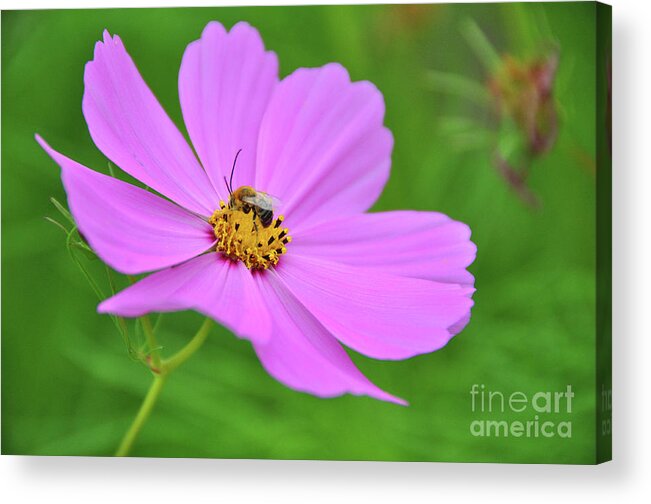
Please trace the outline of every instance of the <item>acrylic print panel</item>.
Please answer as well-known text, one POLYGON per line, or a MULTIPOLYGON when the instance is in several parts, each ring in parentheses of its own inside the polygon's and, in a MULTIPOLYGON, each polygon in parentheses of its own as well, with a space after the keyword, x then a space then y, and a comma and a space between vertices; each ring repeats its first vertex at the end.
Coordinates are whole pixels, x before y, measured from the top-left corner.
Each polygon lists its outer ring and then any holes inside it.
POLYGON ((324 6, 18 11, 2 12, 2 312, 2 449, 5 454, 540 463, 595 463, 597 438, 606 427, 610 402, 607 383, 596 401, 596 156, 608 155, 608 143, 598 139, 597 93, 603 86, 596 61, 597 5, 572 3, 324 6))

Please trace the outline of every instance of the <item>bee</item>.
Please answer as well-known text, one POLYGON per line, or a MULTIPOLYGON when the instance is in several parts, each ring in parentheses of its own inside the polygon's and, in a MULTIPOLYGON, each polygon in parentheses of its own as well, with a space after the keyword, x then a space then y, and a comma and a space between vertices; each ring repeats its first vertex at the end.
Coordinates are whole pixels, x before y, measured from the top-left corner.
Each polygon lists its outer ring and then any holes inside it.
POLYGON ((224 180, 229 193, 229 198, 228 205, 229 209, 242 211, 246 214, 253 212, 260 220, 264 228, 269 227, 273 221, 273 210, 279 201, 272 196, 261 191, 256 190, 250 186, 242 186, 233 191, 232 186, 232 180, 234 171, 238 157, 242 149, 240 149, 236 154, 230 176, 230 182, 226 181, 225 175, 224 180))

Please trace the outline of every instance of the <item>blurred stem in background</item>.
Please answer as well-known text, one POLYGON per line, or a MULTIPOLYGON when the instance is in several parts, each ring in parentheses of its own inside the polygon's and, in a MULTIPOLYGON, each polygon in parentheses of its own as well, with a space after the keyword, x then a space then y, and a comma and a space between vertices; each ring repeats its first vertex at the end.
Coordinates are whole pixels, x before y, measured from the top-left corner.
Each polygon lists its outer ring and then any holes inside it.
MULTIPOLYGON (((130 339, 127 322, 123 317, 111 316, 118 330, 124 339, 130 356, 144 363, 152 373, 153 379, 148 391, 135 417, 123 438, 116 452, 116 456, 128 456, 139 433, 151 414, 169 375, 191 357, 204 343, 213 324, 211 318, 206 318, 200 328, 189 342, 175 354, 165 360, 161 355, 161 346, 157 343, 156 332, 160 318, 154 327, 149 317, 145 315, 136 319, 136 327, 140 326, 144 333, 146 342, 144 347, 135 348, 130 339)), ((89 283, 100 300, 107 298, 100 287, 82 261, 76 254, 80 250, 85 254, 87 259, 92 260, 98 259, 95 253, 86 242, 83 236, 78 230, 70 213, 57 199, 51 198, 51 202, 64 219, 65 223, 49 217, 45 219, 61 229, 66 234, 66 245, 72 260, 80 269, 84 277, 89 283)), ((116 291, 115 282, 111 270, 106 266, 108 282, 112 296, 116 291)), ((138 279, 128 275, 129 282, 133 283, 138 279)))
POLYGON ((558 118, 557 105, 554 94, 554 83, 558 65, 559 51, 550 36, 537 44, 529 41, 527 55, 517 57, 507 53, 500 55, 476 22, 467 18, 461 25, 461 32, 482 66, 486 75, 485 81, 481 82, 463 76, 442 72, 432 71, 427 75, 430 86, 437 91, 458 96, 483 110, 488 111, 493 119, 489 124, 482 124, 478 121, 460 121, 458 117, 450 118, 443 126, 462 135, 458 138, 467 147, 485 148, 492 151, 490 158, 493 165, 502 178, 524 203, 531 208, 539 208, 540 200, 529 187, 527 182, 533 162, 551 150, 556 141, 558 130, 558 118))

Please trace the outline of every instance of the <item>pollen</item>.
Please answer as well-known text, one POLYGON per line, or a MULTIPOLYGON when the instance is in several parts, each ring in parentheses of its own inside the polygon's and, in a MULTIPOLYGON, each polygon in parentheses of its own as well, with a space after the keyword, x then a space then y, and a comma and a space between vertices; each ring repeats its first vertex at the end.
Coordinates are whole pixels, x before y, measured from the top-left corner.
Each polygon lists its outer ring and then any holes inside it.
POLYGON ((241 210, 228 208, 222 201, 219 208, 208 221, 213 227, 217 240, 216 250, 234 261, 242 261, 249 270, 265 270, 278 264, 281 255, 287 252, 286 246, 291 240, 287 229, 282 226, 284 218, 281 214, 267 227, 263 226, 261 221, 254 211, 245 212, 241 210))

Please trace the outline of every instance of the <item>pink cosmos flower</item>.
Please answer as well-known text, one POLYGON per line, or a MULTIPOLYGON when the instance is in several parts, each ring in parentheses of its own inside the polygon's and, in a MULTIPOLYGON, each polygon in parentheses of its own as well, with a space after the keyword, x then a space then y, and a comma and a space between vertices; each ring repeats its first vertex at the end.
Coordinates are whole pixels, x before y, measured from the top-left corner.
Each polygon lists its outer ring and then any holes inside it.
POLYGON ((57 152, 37 135, 37 141, 60 166, 69 206, 81 232, 102 260, 122 274, 153 273, 100 304, 97 311, 129 317, 191 309, 209 316, 251 342, 266 371, 289 387, 325 398, 350 393, 406 404, 372 384, 353 363, 340 343, 375 359, 404 359, 441 348, 469 322, 474 279, 466 269, 477 253, 468 226, 439 213, 408 211, 365 213, 378 198, 388 178, 393 138, 383 125, 384 105, 381 93, 369 82, 351 82, 346 70, 338 64, 299 69, 280 81, 276 54, 266 51, 257 30, 242 22, 227 32, 221 24, 211 21, 183 55, 178 84, 183 116, 195 153, 145 83, 119 37, 105 32, 84 72, 83 112, 94 143, 111 161, 161 196, 89 169, 57 152), (265 228, 257 215, 228 207, 229 192, 224 182, 241 148, 231 187, 247 185, 280 198, 284 222, 276 211, 273 222, 265 228))

